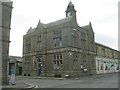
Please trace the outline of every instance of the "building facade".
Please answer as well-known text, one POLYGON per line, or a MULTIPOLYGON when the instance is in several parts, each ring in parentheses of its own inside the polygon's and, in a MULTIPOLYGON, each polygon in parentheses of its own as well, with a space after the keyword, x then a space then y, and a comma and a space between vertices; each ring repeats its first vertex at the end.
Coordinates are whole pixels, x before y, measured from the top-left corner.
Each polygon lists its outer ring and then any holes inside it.
POLYGON ((109 47, 98 43, 96 43, 96 68, 97 74, 109 73, 118 72, 119 70, 120 56, 120 52, 109 47))
POLYGON ((95 47, 94 34, 91 23, 88 25, 82 27, 78 26, 76 19, 76 11, 72 2, 69 2, 69 3, 66 10, 66 18, 50 23, 46 24, 44 24, 39 21, 39 22, 36 28, 30 28, 27 33, 23 38, 23 75, 31 75, 50 76, 60 76, 64 77, 65 75, 69 75, 70 77, 74 77, 88 75, 96 74, 96 68, 95 63, 96 65, 95 58, 95 47))
POLYGON ((95 52, 99 52, 98 49, 96 51, 96 45, 97 47, 99 46, 100 48, 99 44, 96 44, 95 41, 94 33, 91 22, 90 21, 89 25, 83 26, 82 27, 77 24, 76 15, 76 11, 71 1, 70 1, 67 7, 66 12, 66 18, 53 22, 46 24, 44 24, 39 21, 37 27, 35 28, 30 28, 26 34, 26 35, 23 36, 23 69, 22 74, 25 75, 51 76, 60 77, 65 77, 67 76, 72 77, 76 77, 88 75, 93 75, 102 72, 97 71, 98 67, 96 65, 98 64, 98 60, 96 63, 97 58, 99 58, 100 54, 95 52))
POLYGON ((0 65, 1 63, 0 68, 0 79, 2 75, 2 79, 1 82, 2 80, 2 85, 4 85, 8 84, 7 68, 7 62, 9 58, 9 47, 10 39, 9 41, 10 34, 10 30, 11 20, 12 6, 12 2, 9 0, 0 0, 0 65))
POLYGON ((22 75, 22 61, 23 61, 22 57, 14 56, 9 56, 8 67, 9 68, 8 71, 9 75, 15 74, 16 75, 22 75))

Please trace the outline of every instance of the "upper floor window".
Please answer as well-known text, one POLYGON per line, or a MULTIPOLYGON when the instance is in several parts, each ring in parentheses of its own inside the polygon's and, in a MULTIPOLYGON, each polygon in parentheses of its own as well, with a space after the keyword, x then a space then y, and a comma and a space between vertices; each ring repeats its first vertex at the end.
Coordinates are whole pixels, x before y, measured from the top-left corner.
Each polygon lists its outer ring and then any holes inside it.
POLYGON ((107 56, 105 54, 105 48, 103 46, 102 51, 103 56, 107 56))
POLYGON ((62 46, 62 32, 60 31, 55 31, 54 33, 53 40, 54 44, 54 48, 58 48, 62 46))
POLYGON ((87 35, 83 32, 81 32, 81 38, 85 40, 87 39, 87 35))
POLYGON ((41 35, 38 35, 37 38, 37 43, 41 42, 41 35))
POLYGON ((92 42, 90 42, 90 50, 94 51, 94 43, 92 42))
POLYGON ((114 52, 112 52, 112 58, 114 58, 114 52))
POLYGON ((26 47, 26 51, 29 52, 31 51, 31 38, 27 38, 26 41, 26 45, 25 43, 26 47))
POLYGON ((72 36, 75 38, 77 38, 77 31, 74 27, 72 31, 72 36))
POLYGON ((81 41, 82 49, 86 49, 86 41, 83 39, 81 39, 81 41))
POLYGON ((37 51, 41 50, 42 44, 42 37, 43 36, 39 35, 37 37, 37 51))
POLYGON ((86 62, 86 56, 87 55, 83 54, 82 55, 83 62, 86 62))
POLYGON ((71 32, 72 40, 72 44, 74 47, 78 46, 77 37, 78 33, 77 35, 77 29, 73 28, 71 32))

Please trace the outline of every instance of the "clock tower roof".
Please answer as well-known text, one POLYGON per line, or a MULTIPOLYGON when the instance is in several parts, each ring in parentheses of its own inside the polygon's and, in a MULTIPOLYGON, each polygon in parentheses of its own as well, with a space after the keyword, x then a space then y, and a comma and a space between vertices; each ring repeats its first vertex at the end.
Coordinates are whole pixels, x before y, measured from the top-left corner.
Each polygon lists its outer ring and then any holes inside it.
POLYGON ((69 6, 74 6, 72 2, 70 1, 68 5, 69 6))
POLYGON ((70 1, 65 12, 66 12, 66 17, 71 16, 75 16, 76 18, 76 11, 72 2, 70 1))

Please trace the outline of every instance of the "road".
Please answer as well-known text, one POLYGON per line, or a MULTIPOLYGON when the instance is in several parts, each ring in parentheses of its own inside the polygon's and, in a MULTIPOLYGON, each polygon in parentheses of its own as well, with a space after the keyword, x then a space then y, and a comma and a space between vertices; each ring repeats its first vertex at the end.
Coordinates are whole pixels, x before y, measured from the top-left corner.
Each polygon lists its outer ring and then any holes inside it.
POLYGON ((96 75, 98 76, 83 77, 72 79, 64 79, 60 78, 62 79, 47 78, 43 79, 30 77, 18 77, 16 78, 16 82, 19 83, 23 82, 28 84, 35 85, 37 89, 38 88, 118 88, 118 74, 116 73, 112 73, 114 74, 96 75))

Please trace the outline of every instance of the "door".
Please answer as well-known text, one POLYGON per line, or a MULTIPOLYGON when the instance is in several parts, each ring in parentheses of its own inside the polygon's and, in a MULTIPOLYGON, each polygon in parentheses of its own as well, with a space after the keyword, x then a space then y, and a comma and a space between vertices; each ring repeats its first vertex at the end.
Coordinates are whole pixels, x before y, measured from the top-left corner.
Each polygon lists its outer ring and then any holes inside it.
POLYGON ((10 63, 9 66, 9 75, 15 74, 15 63, 10 63))
POLYGON ((19 67, 19 75, 22 75, 22 67, 19 67))
POLYGON ((38 63, 38 74, 40 77, 42 70, 42 64, 40 63, 38 63))

